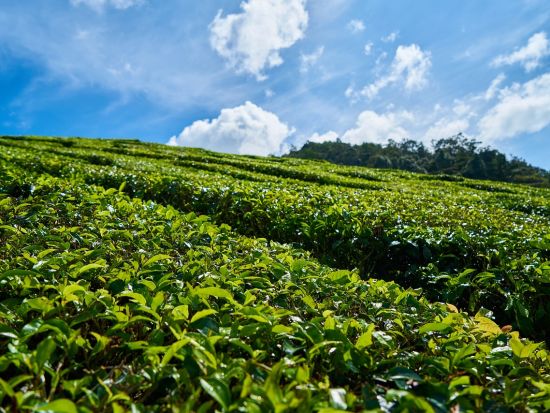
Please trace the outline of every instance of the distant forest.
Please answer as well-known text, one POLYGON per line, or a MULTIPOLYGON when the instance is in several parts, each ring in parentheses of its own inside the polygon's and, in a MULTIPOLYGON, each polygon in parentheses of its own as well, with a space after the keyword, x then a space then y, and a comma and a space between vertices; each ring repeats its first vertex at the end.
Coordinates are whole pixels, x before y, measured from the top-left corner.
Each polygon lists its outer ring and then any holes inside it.
POLYGON ((428 148, 422 143, 412 140, 397 142, 392 140, 386 145, 371 143, 364 143, 360 145, 353 145, 339 141, 319 143, 308 142, 300 149, 294 149, 284 156, 298 158, 324 160, 337 164, 406 170, 413 172, 454 175, 477 179, 483 179, 528 184, 538 186, 550 187, 550 172, 540 168, 532 166, 522 159, 515 157, 509 159, 502 153, 489 147, 482 147, 480 142, 466 138, 462 133, 452 137, 433 141, 432 148, 428 148))

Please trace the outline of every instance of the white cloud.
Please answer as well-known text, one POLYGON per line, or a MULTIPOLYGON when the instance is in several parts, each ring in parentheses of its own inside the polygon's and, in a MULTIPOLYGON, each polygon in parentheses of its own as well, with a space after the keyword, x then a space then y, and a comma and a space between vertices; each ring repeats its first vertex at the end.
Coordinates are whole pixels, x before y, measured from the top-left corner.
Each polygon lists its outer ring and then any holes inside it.
POLYGON ((239 73, 248 73, 253 75, 259 80, 265 80, 264 70, 281 65, 283 60, 280 54, 281 50, 290 47, 303 37, 308 24, 308 14, 305 8, 306 0, 250 0, 241 3, 242 13, 223 16, 221 9, 210 25, 210 43, 213 49, 221 56, 226 59, 229 65, 239 73))
POLYGON ((499 89, 501 84, 505 81, 506 77, 505 75, 501 73, 492 81, 489 87, 486 91, 484 95, 484 99, 488 101, 494 98, 500 89, 499 89))
POLYGON ((313 52, 309 54, 301 54, 300 57, 301 64, 300 65, 300 73, 307 73, 311 67, 313 67, 322 56, 324 52, 324 46, 321 46, 313 52))
POLYGON ((422 89, 427 83, 427 75, 431 65, 431 56, 429 52, 424 52, 416 43, 409 46, 400 45, 397 49, 391 67, 390 72, 386 75, 381 77, 371 84, 366 86, 360 93, 369 99, 373 98, 384 88, 392 84, 403 81, 405 89, 409 91, 422 89))
POLYGON ((334 131, 330 131, 320 135, 317 133, 315 133, 311 136, 308 139, 309 142, 320 143, 334 141, 338 138, 339 135, 335 132, 334 131))
POLYGON ((144 0, 70 0, 72 5, 77 6, 81 4, 85 5, 97 11, 101 11, 104 7, 109 6, 122 10, 141 4, 144 0))
POLYGON ((389 139, 400 140, 409 137, 409 133, 405 127, 406 124, 413 122, 414 116, 409 112, 392 112, 383 114, 379 114, 373 111, 367 110, 359 115, 354 128, 348 130, 342 135, 341 140, 351 144, 360 144, 365 142, 380 143, 378 144, 387 143, 389 139))
POLYGON ((387 43, 393 43, 398 38, 399 32, 393 32, 389 34, 388 35, 381 38, 381 41, 387 43))
POLYGON ((482 117, 478 124, 481 139, 486 142, 490 142, 514 137, 523 133, 535 133, 550 125, 550 73, 546 73, 523 84, 515 84, 500 91, 498 102, 482 117))
POLYGON ((469 129, 470 125, 469 121, 466 119, 455 119, 453 120, 445 118, 439 120, 428 129, 424 134, 423 140, 427 143, 431 142, 432 140, 436 140, 450 137, 462 132, 465 133, 469 129))
POLYGON ((285 139, 294 133, 294 129, 290 128, 273 113, 266 111, 252 103, 247 101, 244 105, 232 108, 223 109, 217 118, 210 120, 199 120, 188 126, 177 136, 172 136, 167 144, 175 146, 197 147, 221 152, 241 154, 262 155, 277 154, 281 152, 285 139))
POLYGON ((511 65, 517 63, 521 64, 526 71, 529 72, 539 67, 542 59, 550 54, 550 45, 545 32, 539 32, 530 37, 526 46, 516 50, 510 54, 506 55, 501 55, 495 58, 492 63, 492 66, 497 67, 505 65, 511 65))
POLYGON ((364 23, 362 20, 354 19, 349 22, 347 26, 349 30, 353 33, 358 33, 364 31, 366 28, 364 23))
POLYGON ((374 46, 372 42, 368 42, 364 47, 364 52, 366 56, 368 56, 372 53, 373 47, 374 46))

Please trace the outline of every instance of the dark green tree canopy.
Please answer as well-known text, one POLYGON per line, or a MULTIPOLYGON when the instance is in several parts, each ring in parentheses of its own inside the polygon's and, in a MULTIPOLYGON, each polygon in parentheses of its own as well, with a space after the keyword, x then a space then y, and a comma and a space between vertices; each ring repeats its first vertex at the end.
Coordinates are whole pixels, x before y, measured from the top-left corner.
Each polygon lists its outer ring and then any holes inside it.
POLYGON ((462 133, 451 137, 433 141, 430 149, 422 143, 410 139, 399 142, 391 140, 385 145, 366 142, 360 145, 352 145, 340 141, 319 143, 307 142, 300 150, 292 150, 286 157, 326 160, 332 163, 368 167, 398 169, 423 173, 457 175, 477 179, 486 179, 529 184, 539 186, 550 187, 550 172, 533 166, 521 159, 516 157, 509 159, 502 153, 490 147, 481 146, 481 142, 465 137, 462 133))

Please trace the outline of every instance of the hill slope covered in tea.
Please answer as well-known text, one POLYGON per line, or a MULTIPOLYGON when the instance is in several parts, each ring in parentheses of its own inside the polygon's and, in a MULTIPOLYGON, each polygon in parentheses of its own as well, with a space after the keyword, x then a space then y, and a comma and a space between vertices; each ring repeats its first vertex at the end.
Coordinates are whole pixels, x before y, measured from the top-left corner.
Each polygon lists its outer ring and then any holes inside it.
POLYGON ((549 341, 550 249, 550 190, 502 183, 342 166, 296 159, 243 157, 132 141, 2 137, 0 141, 0 407, 10 410, 88 411, 163 410, 177 405, 180 411, 333 411, 343 410, 416 411, 522 411, 550 409, 550 360, 542 340, 549 341))

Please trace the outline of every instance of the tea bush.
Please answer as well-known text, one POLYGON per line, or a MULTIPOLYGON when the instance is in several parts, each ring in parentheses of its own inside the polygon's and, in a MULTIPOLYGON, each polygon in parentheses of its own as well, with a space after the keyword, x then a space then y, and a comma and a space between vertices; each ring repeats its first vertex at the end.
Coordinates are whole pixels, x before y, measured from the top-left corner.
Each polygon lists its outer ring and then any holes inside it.
POLYGON ((362 280, 357 271, 335 270, 320 264, 302 250, 263 239, 239 236, 226 225, 215 225, 207 217, 125 195, 120 188, 106 189, 72 180, 30 174, 17 166, 0 163, 0 404, 0 411, 98 412, 151 411, 201 412, 214 411, 281 412, 293 411, 334 413, 344 411, 541 411, 550 409, 550 357, 544 345, 523 338, 509 326, 499 327, 486 311, 471 316, 450 304, 430 303, 416 290, 381 280, 362 280))
POLYGON ((550 264, 550 190, 495 182, 422 175, 405 172, 338 166, 320 162, 292 159, 245 157, 127 141, 39 138, 0 138, 0 155, 8 166, 16 165, 36 176, 47 174, 111 188, 123 187, 128 195, 174 207, 179 210, 209 215, 214 222, 229 225, 240 234, 287 243, 309 251, 324 264, 341 269, 358 269, 363 279, 371 277, 395 281, 404 287, 423 288, 423 294, 431 300, 449 302, 473 314, 483 308, 491 310, 499 323, 511 325, 529 337, 550 340, 550 264))

